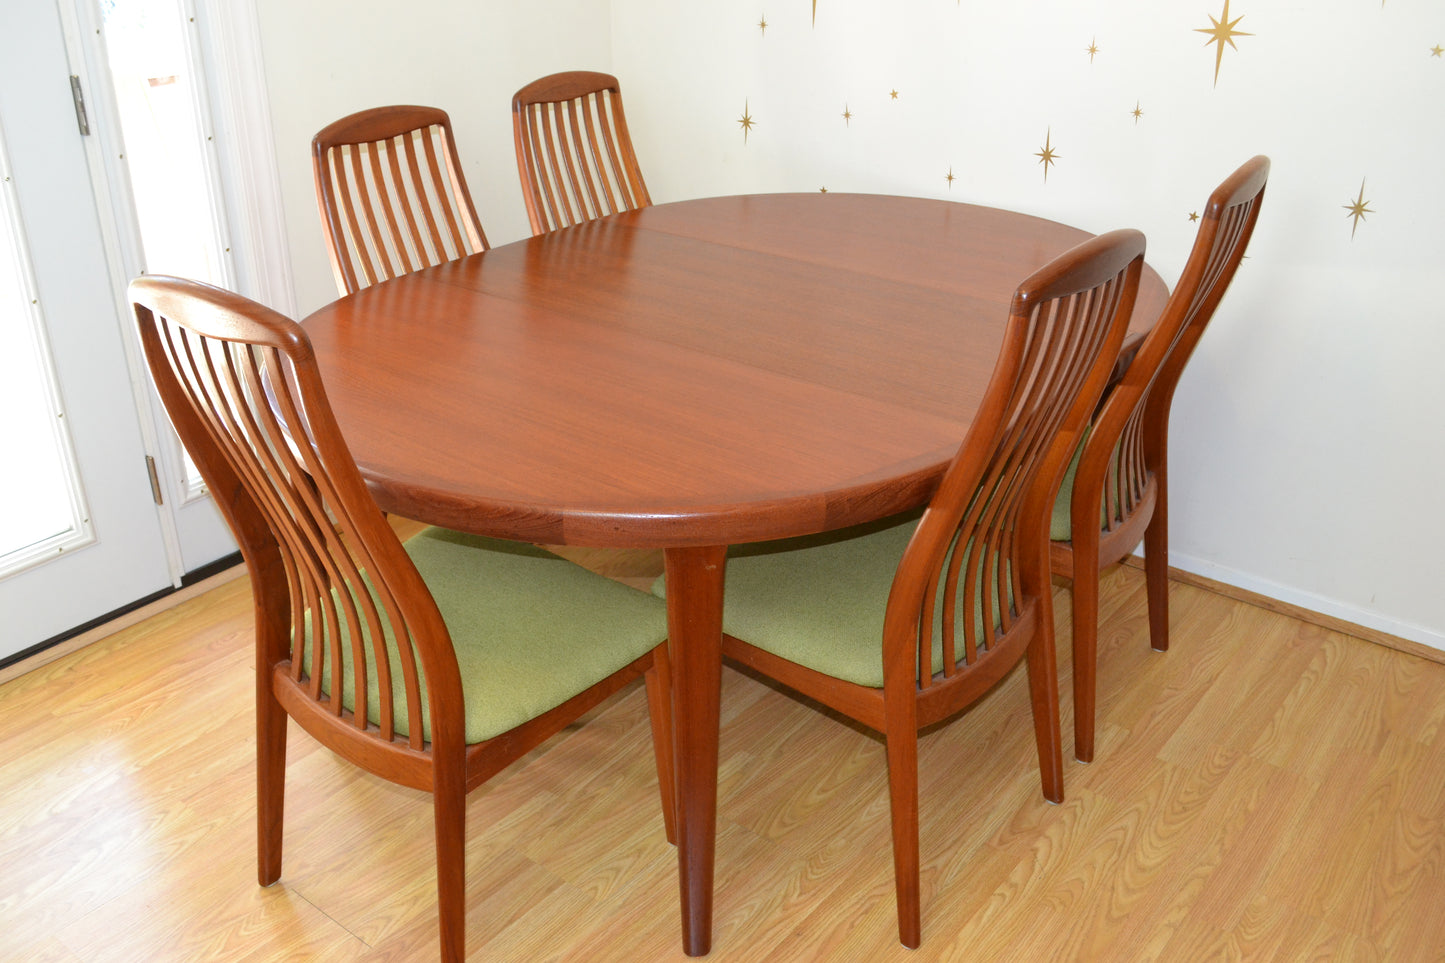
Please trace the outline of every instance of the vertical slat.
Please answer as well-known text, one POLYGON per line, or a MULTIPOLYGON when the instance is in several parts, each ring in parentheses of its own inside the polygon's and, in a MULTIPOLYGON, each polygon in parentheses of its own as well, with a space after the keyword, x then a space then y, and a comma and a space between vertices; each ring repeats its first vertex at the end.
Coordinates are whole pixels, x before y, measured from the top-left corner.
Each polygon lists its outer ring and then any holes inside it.
MULTIPOLYGON (((583 166, 587 166, 596 171, 606 203, 606 213, 616 213, 627 206, 624 192, 623 197, 623 207, 620 207, 601 156, 602 145, 608 142, 604 133, 599 144, 599 139, 597 118, 602 117, 605 110, 602 95, 598 93, 582 99, 583 113, 586 123, 586 137, 585 144, 579 141, 579 153, 583 166), (582 149, 585 145, 586 154, 582 156, 582 149)), ((618 190, 623 192, 623 186, 618 184, 618 190)))
POLYGON ((932 661, 932 636, 938 581, 936 577, 930 579, 925 592, 922 615, 919 619, 916 662, 920 689, 931 685, 934 672, 932 661))
MULTIPOLYGON (((941 621, 942 649, 942 672, 946 678, 957 673, 957 650, 956 629, 958 613, 957 600, 960 556, 966 553, 964 548, 957 544, 957 535, 953 551, 946 556, 948 563, 943 576, 943 609, 941 621)), ((964 626, 965 652, 969 653, 969 640, 970 626, 964 626)), ((964 612, 972 611, 965 606, 964 612)))
POLYGON ((360 261, 364 286, 376 283, 378 277, 368 249, 367 234, 361 230, 356 213, 354 195, 361 191, 364 198, 364 185, 358 185, 356 178, 359 146, 338 148, 334 153, 333 169, 337 172, 338 186, 337 193, 341 200, 347 229, 352 242, 353 262, 360 261))
MULTIPOLYGON (((427 128, 421 135, 429 176, 426 183, 436 195, 436 205, 443 216, 446 228, 446 238, 451 240, 451 248, 447 247, 445 241, 434 230, 434 238, 439 261, 448 260, 465 253, 465 245, 450 203, 441 188, 444 181, 436 150, 436 128, 427 128)), ((424 204, 423 208, 429 215, 433 209, 433 204, 424 204)), ((420 185, 417 193, 423 193, 420 185)))
POLYGON ((600 212, 593 206, 589 207, 584 182, 587 171, 586 165, 578 163, 578 145, 576 141, 576 119, 577 101, 573 99, 553 104, 553 116, 562 172, 565 177, 565 194, 572 199, 576 210, 576 223, 582 223, 597 216, 600 212))
MULTIPOLYGON (((576 223, 571 202, 567 194, 566 183, 563 177, 561 163, 562 154, 558 142, 558 131, 560 127, 557 105, 543 105, 541 109, 541 131, 546 152, 548 177, 553 186, 556 200, 553 219, 555 227, 568 227, 576 223)), ((549 201, 553 195, 549 193, 549 201)))
MULTIPOLYGON (((603 134, 602 138, 610 162, 612 175, 624 197, 624 203, 627 209, 632 209, 636 206, 631 199, 631 186, 625 166, 619 160, 617 141, 609 121, 607 108, 602 101, 607 92, 598 91, 597 95, 598 101, 598 118, 603 134)), ((608 104, 615 103, 612 97, 608 96, 608 104)), ((602 166, 600 157, 597 166, 602 166)))
POLYGON ((465 244, 459 240, 455 257, 461 257, 468 253, 487 249, 487 242, 479 224, 468 213, 472 208, 470 194, 465 182, 454 140, 448 127, 434 125, 433 129, 444 151, 443 156, 447 173, 449 190, 444 191, 437 185, 438 194, 442 197, 443 203, 449 203, 456 207, 456 216, 462 223, 465 244))
POLYGON ((533 107, 534 125, 532 129, 534 140, 534 152, 537 159, 537 172, 543 189, 550 228, 554 230, 565 226, 560 205, 566 199, 558 198, 556 185, 549 165, 554 164, 555 147, 552 143, 547 126, 550 107, 544 103, 533 107))
POLYGON ((397 219, 382 161, 382 153, 392 153, 390 140, 372 144, 368 152, 373 189, 368 194, 375 194, 385 216, 385 231, 380 224, 373 225, 373 235, 378 238, 379 257, 383 260, 388 278, 414 270, 413 263, 408 255, 402 232, 397 219), (393 249, 395 268, 387 253, 388 246, 393 249))
POLYGON ((355 182, 360 206, 365 216, 365 238, 370 241, 377 264, 377 271, 371 273, 374 282, 387 279, 396 273, 380 230, 373 203, 373 196, 377 185, 368 186, 368 169, 374 162, 368 163, 367 158, 374 158, 377 146, 370 144, 356 147, 352 155, 355 167, 355 182))
MULTIPOLYGON (((589 129, 591 114, 587 96, 569 100, 566 105, 572 148, 568 155, 568 170, 580 181, 590 203, 591 216, 600 216, 605 213, 615 213, 616 209, 604 176, 602 180, 602 187, 607 199, 607 207, 605 211, 598 196, 593 176, 593 166, 587 163, 586 146, 578 119, 579 112, 587 118, 589 129)), ((579 206, 582 207, 582 189, 576 189, 579 206)))
MULTIPOLYGON (((419 184, 423 181, 422 171, 416 150, 415 139, 408 135, 404 140, 404 149, 407 161, 407 167, 412 183, 419 184)), ((427 227, 427 234, 438 251, 443 250, 443 244, 438 223, 431 205, 425 204, 419 204, 420 209, 427 227)))
MULTIPOLYGON (((413 249, 417 255, 417 268, 433 263, 427 256, 424 240, 416 215, 419 204, 411 203, 412 194, 409 192, 406 174, 401 164, 401 157, 404 152, 403 140, 410 137, 406 133, 388 141, 387 157, 390 175, 390 182, 395 186, 406 227, 404 236, 409 239, 413 249)), ((412 269, 409 265, 407 271, 412 269)))

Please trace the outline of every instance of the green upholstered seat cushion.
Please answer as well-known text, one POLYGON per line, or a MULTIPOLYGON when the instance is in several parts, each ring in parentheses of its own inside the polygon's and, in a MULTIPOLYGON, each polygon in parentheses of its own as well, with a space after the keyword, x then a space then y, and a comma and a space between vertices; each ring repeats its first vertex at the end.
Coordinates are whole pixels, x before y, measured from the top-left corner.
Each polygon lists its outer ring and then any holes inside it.
MULTIPOLYGON (((404 546, 433 595, 450 632, 464 690, 467 743, 475 743, 502 734, 559 705, 651 650, 667 638, 665 605, 651 595, 597 575, 536 546, 469 535, 440 528, 426 528, 404 546)), ((390 647, 397 732, 408 735, 401 670, 394 647, 390 647)), ((368 716, 373 723, 379 721, 377 675, 369 670, 368 716)), ((342 704, 354 711, 353 674, 346 671, 342 704)), ((424 737, 430 740, 430 714, 422 684, 424 737)))
MULTIPOLYGON (((898 564, 918 522, 917 512, 902 520, 787 540, 736 546, 729 551, 724 599, 723 632, 788 660, 845 681, 875 688, 883 686, 882 641, 886 605, 898 564)), ((935 673, 942 667, 941 614, 936 616, 932 661, 935 673)), ((975 632, 982 628, 982 611, 974 612, 975 632)), ((961 611, 955 629, 962 654, 961 611)), ((665 594, 665 580, 654 583, 654 593, 665 594)))

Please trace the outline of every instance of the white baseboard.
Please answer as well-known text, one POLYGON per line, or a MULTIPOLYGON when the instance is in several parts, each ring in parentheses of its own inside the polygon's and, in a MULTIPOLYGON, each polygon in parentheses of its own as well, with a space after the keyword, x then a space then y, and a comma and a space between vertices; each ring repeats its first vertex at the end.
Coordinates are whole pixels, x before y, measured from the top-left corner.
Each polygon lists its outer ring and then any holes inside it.
POLYGON ((1263 579, 1234 569, 1188 555, 1170 551, 1169 563, 1172 567, 1256 594, 1279 600, 1284 603, 1440 650, 1445 651, 1445 633, 1362 609, 1322 596, 1263 579))

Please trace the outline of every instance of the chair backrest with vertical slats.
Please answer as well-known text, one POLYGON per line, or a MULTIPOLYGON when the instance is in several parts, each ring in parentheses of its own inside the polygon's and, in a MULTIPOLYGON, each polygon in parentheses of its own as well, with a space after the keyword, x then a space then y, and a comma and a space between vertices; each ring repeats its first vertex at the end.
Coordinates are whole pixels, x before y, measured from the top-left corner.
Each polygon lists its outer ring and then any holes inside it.
POLYGON ((313 138, 313 164, 318 204, 339 289, 347 294, 386 279, 484 250, 488 247, 463 176, 448 115, 440 109, 416 106, 385 106, 358 112, 328 125, 313 138))
POLYGON ((617 78, 601 72, 575 71, 549 75, 524 86, 513 98, 514 140, 524 199, 534 236, 599 217, 652 204, 630 140, 617 78))
POLYGON ((461 681, 445 625, 427 588, 365 486, 331 413, 307 335, 295 322, 235 294, 193 282, 154 276, 133 281, 130 292, 148 365, 172 421, 236 534, 252 577, 257 606, 258 673, 285 672, 291 696, 310 702, 309 722, 322 718, 346 740, 373 739, 421 751, 426 727, 436 738, 461 739, 462 717, 438 719, 434 708, 450 696, 460 708, 461 681), (430 701, 429 726, 424 726, 424 699, 430 701))
POLYGON ((1116 231, 1081 244, 1033 274, 1015 292, 1000 357, 970 430, 918 526, 899 566, 885 619, 885 678, 901 678, 925 688, 978 668, 1042 592, 1049 591, 1047 551, 1049 511, 1065 465, 1089 413, 1102 391, 1133 307, 1143 264, 1144 238, 1137 231, 1116 231), (935 638, 942 633, 942 664, 933 665, 935 638))
POLYGON ((1186 266, 1169 301, 1097 417, 1080 476, 1103 470, 1104 480, 1102 500, 1104 525, 1108 530, 1128 519, 1147 494, 1151 458, 1146 446, 1166 430, 1170 404, 1182 372, 1240 264, 1258 218, 1270 167, 1268 157, 1256 156, 1232 173, 1210 196, 1186 266), (1094 462, 1107 453, 1109 462, 1100 469, 1094 462))

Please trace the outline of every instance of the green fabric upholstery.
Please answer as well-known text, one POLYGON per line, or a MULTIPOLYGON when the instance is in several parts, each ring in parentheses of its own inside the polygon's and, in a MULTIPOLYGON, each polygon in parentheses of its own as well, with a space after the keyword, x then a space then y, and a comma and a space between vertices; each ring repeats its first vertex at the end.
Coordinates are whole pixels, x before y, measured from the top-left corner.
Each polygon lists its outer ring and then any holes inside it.
POLYGON ((1087 431, 1075 451, 1072 457, 1061 482, 1052 511, 1050 527, 1050 540, 1055 541, 1071 541, 1071 501, 1075 477, 1088 437, 1087 431))
MULTIPOLYGON (((1050 540, 1067 542, 1072 540, 1071 521, 1071 502, 1077 470, 1086 444, 1090 436, 1087 429, 1072 458, 1061 481, 1051 515, 1050 540)), ((1100 530, 1107 529, 1108 525, 1107 511, 1101 497, 1100 508, 1100 530)), ((1116 464, 1121 457, 1122 438, 1115 446, 1113 457, 1116 464)))
MULTIPOLYGON (((502 734, 559 705, 648 652, 667 638, 665 605, 648 594, 590 572, 534 545, 469 535, 440 528, 428 528, 409 540, 404 546, 433 595, 451 634, 464 689, 467 743, 475 743, 502 734)), ((397 732, 408 735, 402 673, 394 648, 390 646, 397 732)), ((373 724, 379 720, 376 673, 369 671, 368 715, 373 724)), ((354 681, 348 665, 342 699, 347 710, 354 709, 354 681)), ((422 682, 424 738, 430 739, 430 714, 422 682)), ((304 666, 310 671, 310 648, 308 643, 304 666)))
MULTIPOLYGON (((839 679, 874 688, 883 687, 882 640, 886 605, 898 564, 919 520, 916 512, 906 519, 800 538, 733 547, 729 553, 724 599, 723 632, 786 659, 839 679)), ((935 673, 942 666, 941 591, 932 656, 935 673)), ((959 611, 956 629, 960 654, 962 649, 962 615, 959 611)), ((982 636, 982 610, 974 612, 975 630, 982 636)), ((665 579, 659 579, 653 587, 654 594, 665 594, 665 579)))

